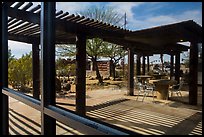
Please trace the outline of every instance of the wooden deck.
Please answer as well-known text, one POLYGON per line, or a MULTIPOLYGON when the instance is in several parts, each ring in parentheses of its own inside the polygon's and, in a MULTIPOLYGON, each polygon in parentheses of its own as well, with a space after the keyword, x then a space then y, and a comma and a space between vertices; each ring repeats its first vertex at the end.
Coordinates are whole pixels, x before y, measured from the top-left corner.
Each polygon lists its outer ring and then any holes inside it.
MULTIPOLYGON (((197 106, 191 106, 187 104, 177 101, 167 100, 157 100, 157 99, 153 102, 151 97, 145 98, 144 102, 135 100, 137 96, 126 96, 124 90, 114 89, 102 89, 104 90, 91 91, 87 93, 87 115, 96 119, 128 129, 132 131, 146 135, 202 135, 202 104, 198 104, 197 106)), ((10 98, 10 107, 9 111, 10 117, 10 129, 9 131, 11 135, 40 135, 40 118, 41 120, 40 112, 16 100, 10 98)), ((83 135, 84 133, 79 132, 74 129, 57 122, 57 135, 83 135)), ((63 98, 57 99, 58 105, 65 107, 69 109, 75 110, 75 104, 74 106, 75 98, 74 94, 70 94, 63 98)), ((179 100, 175 96, 174 100, 179 100)), ((185 94, 184 96, 184 102, 185 100, 185 94)))

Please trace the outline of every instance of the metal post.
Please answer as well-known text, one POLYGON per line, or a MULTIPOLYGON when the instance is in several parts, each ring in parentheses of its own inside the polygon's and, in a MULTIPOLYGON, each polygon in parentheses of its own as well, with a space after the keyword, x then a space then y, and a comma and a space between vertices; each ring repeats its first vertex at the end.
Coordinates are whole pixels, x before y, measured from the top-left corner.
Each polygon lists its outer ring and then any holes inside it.
POLYGON ((190 59, 189 70, 189 104, 192 105, 197 105, 197 97, 198 93, 197 88, 198 72, 198 47, 197 43, 193 42, 191 42, 190 49, 190 57, 189 61, 190 59))
POLYGON ((177 82, 178 84, 180 81, 180 52, 178 52, 177 54, 176 52, 175 65, 175 79, 177 82))
POLYGON ((149 56, 147 56, 147 72, 149 72, 149 56))
POLYGON ((32 72, 33 82, 33 96, 34 98, 39 100, 40 96, 40 70, 39 55, 39 44, 37 43, 33 43, 32 46, 32 70, 33 74, 32 72))
POLYGON ((143 54, 143 58, 142 71, 143 75, 145 75, 145 56, 143 54))
POLYGON ((84 116, 86 112, 86 36, 82 34, 79 35, 77 35, 76 48, 76 81, 76 110, 77 114, 84 116))
POLYGON ((137 56, 137 75, 140 75, 141 73, 141 64, 140 57, 142 56, 138 55, 137 56))
POLYGON ((42 108, 41 113, 41 134, 44 135, 56 135, 56 120, 53 118, 49 116, 44 113, 44 109, 49 105, 55 105, 55 54, 55 9, 56 3, 54 2, 42 2, 41 5, 41 22, 40 26, 41 30, 41 63, 40 69, 41 85, 41 94, 42 92, 41 105, 42 108))
POLYGON ((0 132, 1 130, 1 135, 8 135, 9 133, 9 115, 8 106, 9 108, 8 100, 8 96, 7 96, 2 93, 2 89, 8 87, 8 24, 7 26, 8 20, 8 5, 5 3, 3 3, 2 6, 2 42, 0 50, 1 50, 0 53, 1 57, 0 55, 0 78, 1 102, 1 107, 0 111, 1 115, 1 127, 0 132))
POLYGON ((170 79, 172 79, 172 78, 174 74, 173 75, 174 71, 174 55, 173 54, 169 55, 171 56, 170 59, 170 79))
POLYGON ((129 90, 128 91, 128 95, 133 96, 134 94, 134 54, 132 50, 132 49, 129 48, 128 51, 128 86, 129 90))

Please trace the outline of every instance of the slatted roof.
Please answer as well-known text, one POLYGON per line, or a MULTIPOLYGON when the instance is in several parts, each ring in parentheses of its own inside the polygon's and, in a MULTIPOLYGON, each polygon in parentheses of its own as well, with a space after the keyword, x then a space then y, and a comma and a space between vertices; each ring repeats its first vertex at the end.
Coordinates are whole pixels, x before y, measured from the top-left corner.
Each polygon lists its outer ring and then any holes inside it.
POLYGON ((163 45, 169 44, 171 43, 173 44, 181 41, 191 41, 202 42, 202 27, 192 20, 187 20, 189 21, 184 21, 172 24, 165 25, 151 28, 135 31, 125 36, 125 39, 139 42, 152 45, 152 46, 159 47, 163 45))
MULTIPOLYGON (((126 30, 120 27, 109 24, 96 20, 95 20, 78 15, 70 14, 68 12, 64 12, 61 10, 56 12, 55 16, 56 18, 56 43, 75 43, 75 39, 77 34, 83 34, 87 36, 87 38, 92 38, 97 37, 102 39, 105 41, 113 43, 124 46, 126 48, 132 48, 137 53, 149 54, 170 53, 173 51, 187 51, 188 47, 177 43, 182 39, 184 41, 192 41, 190 40, 202 41, 202 27, 197 24, 193 21, 186 21, 173 24, 167 25, 136 31, 126 30)), ((8 25, 9 39, 11 40, 29 43, 35 42, 40 43, 40 13, 41 7, 40 5, 34 6, 32 2, 24 3, 26 2, 6 2, 9 4, 8 13, 8 25)))
POLYGON ((165 53, 169 53, 181 51, 186 51, 190 48, 189 47, 181 44, 178 44, 178 42, 185 42, 189 41, 193 42, 202 43, 202 27, 192 20, 187 20, 189 21, 184 21, 172 24, 165 25, 146 29, 134 31, 127 34, 125 36, 123 40, 119 38, 117 39, 105 39, 108 41, 121 43, 129 45, 143 45, 142 47, 138 46, 135 46, 135 52, 139 52, 142 50, 143 53, 146 54, 150 53, 151 54, 165 53))
MULTIPOLYGON (((99 37, 103 38, 108 37, 116 36, 119 37, 124 37, 124 34, 131 32, 130 30, 126 30, 120 27, 105 23, 78 15, 70 14, 67 12, 63 12, 61 9, 60 11, 56 11, 56 42, 59 43, 66 43, 75 42, 75 38, 76 34, 81 33, 82 33, 88 36, 88 38, 99 37)), ((32 2, 27 3, 23 2, 16 2, 12 3, 9 3, 10 7, 8 9, 8 25, 9 39, 13 40, 17 40, 22 42, 31 43, 34 41, 39 41, 40 35, 40 10, 41 6, 39 5, 35 6, 34 7, 32 2)))

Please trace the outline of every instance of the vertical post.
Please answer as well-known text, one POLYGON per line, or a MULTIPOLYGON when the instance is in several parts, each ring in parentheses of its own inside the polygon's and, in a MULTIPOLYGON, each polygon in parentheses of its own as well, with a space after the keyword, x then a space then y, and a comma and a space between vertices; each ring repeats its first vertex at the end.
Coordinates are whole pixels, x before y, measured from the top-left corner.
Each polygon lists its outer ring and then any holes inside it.
POLYGON ((86 114, 86 36, 82 34, 78 34, 77 36, 76 47, 76 113, 83 116, 86 114))
POLYGON ((142 74, 145 75, 145 56, 143 54, 143 59, 142 70, 142 74))
POLYGON ((42 2, 41 5, 41 22, 40 26, 41 30, 41 68, 40 66, 41 72, 40 71, 41 81, 41 94, 42 92, 41 104, 42 108, 41 113, 41 134, 44 135, 56 135, 56 120, 53 118, 49 116, 44 113, 44 107, 46 107, 49 105, 55 105, 55 54, 55 9, 56 3, 54 2, 42 2))
POLYGON ((149 72, 149 56, 147 56, 147 72, 149 72))
POLYGON ((32 72, 33 82, 33 96, 34 98, 39 100, 40 99, 39 95, 40 97, 40 70, 39 55, 39 44, 37 43, 33 43, 32 46, 32 70, 33 74, 32 72))
POLYGON ((131 48, 128 48, 128 86, 129 90, 128 91, 128 95, 133 96, 134 94, 134 54, 131 48))
POLYGON ((9 115, 8 106, 9 108, 8 101, 8 96, 3 94, 2 91, 2 89, 8 87, 8 24, 8 5, 4 2, 2 5, 2 42, 0 50, 0 92, 1 96, 0 100, 1 100, 0 108, 1 120, 0 128, 1 135, 9 135, 9 115))
POLYGON ((197 72, 198 68, 198 47, 197 43, 193 42, 191 42, 190 49, 190 57, 189 61, 190 59, 189 70, 189 104, 192 105, 197 105, 197 96, 198 94, 197 87, 198 73, 197 75, 198 71, 197 72))
POLYGON ((172 53, 170 56, 170 79, 172 79, 174 70, 174 55, 172 53))
POLYGON ((141 75, 141 64, 140 57, 142 56, 138 55, 137 56, 137 69, 136 69, 137 71, 137 75, 141 75))
POLYGON ((175 79, 177 82, 178 84, 180 81, 180 52, 178 52, 176 53, 175 66, 175 79))

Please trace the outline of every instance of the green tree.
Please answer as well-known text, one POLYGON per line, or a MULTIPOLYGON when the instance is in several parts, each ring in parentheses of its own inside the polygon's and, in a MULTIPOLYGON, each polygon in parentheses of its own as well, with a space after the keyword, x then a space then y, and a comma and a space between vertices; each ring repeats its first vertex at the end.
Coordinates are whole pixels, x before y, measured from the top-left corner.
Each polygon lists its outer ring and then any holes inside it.
POLYGON ((190 53, 188 52, 182 52, 183 58, 182 59, 184 62, 185 67, 188 68, 189 66, 189 59, 190 53))
MULTIPOLYGON (((93 62, 93 66, 95 67, 97 79, 99 80, 99 83, 103 83, 103 80, 100 74, 97 62, 99 58, 100 58, 103 56, 109 56, 105 53, 109 47, 106 47, 111 45, 106 42, 105 43, 102 39, 96 38, 92 38, 94 39, 87 39, 86 43, 86 47, 87 57, 93 62)), ((89 9, 84 11, 82 11, 78 14, 85 16, 85 17, 100 21, 105 22, 110 24, 115 25, 121 26, 121 22, 123 18, 123 16, 121 16, 112 9, 113 8, 97 7, 94 6, 89 9)), ((76 47, 72 45, 57 45, 57 55, 63 56, 67 56, 72 57, 76 54, 76 47)))
POLYGON ((27 86, 32 80, 32 56, 31 52, 28 54, 22 55, 22 57, 18 59, 15 58, 10 61, 9 63, 8 74, 9 84, 13 87, 18 89, 19 91, 20 87, 23 88, 27 86))
POLYGON ((11 50, 12 49, 8 49, 8 62, 9 62, 14 59, 14 55, 12 55, 11 50))
POLYGON ((109 57, 110 59, 110 77, 111 75, 114 79, 114 81, 116 77, 116 73, 115 69, 117 64, 127 53, 122 47, 115 44, 108 43, 108 47, 107 45, 106 48, 103 53, 104 58, 105 57, 109 57))
MULTIPOLYGON (((114 60, 116 56, 111 53, 114 49, 112 48, 116 45, 112 45, 109 43, 105 42, 101 39, 97 38, 93 38, 93 39, 87 41, 87 54, 88 56, 91 60, 92 61, 96 71, 96 75, 99 81, 100 84, 101 82, 102 84, 103 80, 100 74, 97 63, 98 58, 102 57, 100 56, 107 57, 111 57, 111 61, 113 61, 114 60)), ((116 12, 115 12, 113 8, 98 7, 94 7, 94 6, 89 9, 85 11, 80 12, 80 14, 86 17, 100 21, 105 22, 109 24, 120 26, 122 25, 121 22, 123 18, 124 17, 120 15, 116 12)), ((116 63, 115 61, 114 63, 116 63)))
POLYGON ((69 77, 71 75, 75 75, 76 64, 70 63, 72 64, 68 63, 69 62, 65 59, 60 58, 56 60, 56 65, 57 75, 60 76, 68 76, 69 77))
POLYGON ((163 54, 161 52, 160 56, 161 62, 161 67, 163 73, 164 71, 164 65, 163 54))

